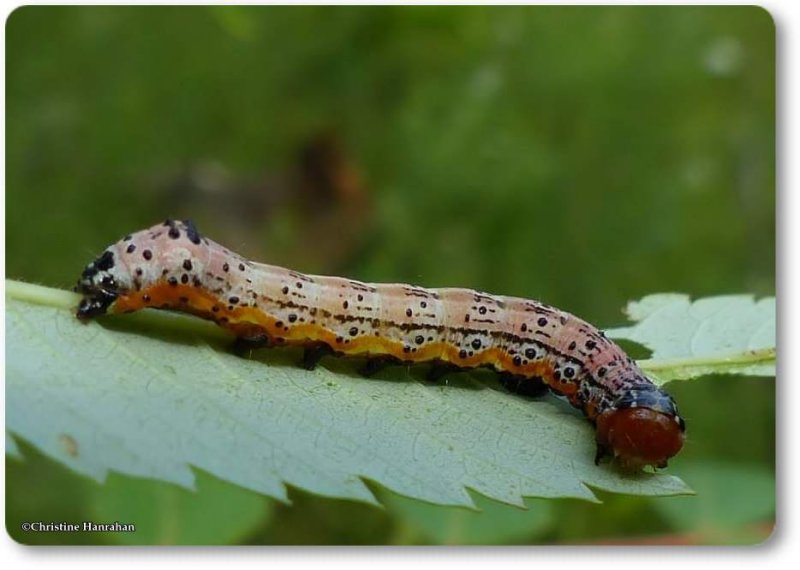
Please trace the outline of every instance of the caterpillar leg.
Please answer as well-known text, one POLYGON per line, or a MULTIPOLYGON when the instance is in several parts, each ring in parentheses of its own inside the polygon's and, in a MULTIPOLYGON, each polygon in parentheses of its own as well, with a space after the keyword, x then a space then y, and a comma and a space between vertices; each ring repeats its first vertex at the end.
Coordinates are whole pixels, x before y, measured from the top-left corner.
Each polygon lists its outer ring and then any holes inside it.
MULTIPOLYGON (((616 457, 613 452, 611 447, 602 445, 598 441, 596 449, 596 452, 594 460, 595 465, 599 465, 603 459, 608 458, 617 464, 622 470, 629 471, 634 471, 638 470, 640 466, 632 466, 619 457, 616 457)), ((658 469, 663 469, 668 467, 668 463, 666 459, 652 465, 658 469)))
POLYGON ((324 343, 317 343, 304 349, 301 365, 305 370, 314 370, 322 358, 329 355, 334 354, 334 350, 328 345, 324 343))
POLYGON ((237 337, 232 346, 232 351, 239 357, 248 356, 254 350, 264 348, 270 348, 274 346, 274 343, 270 337, 265 334, 249 337, 237 337))
POLYGON ((363 367, 357 372, 361 375, 368 378, 371 377, 388 366, 397 363, 397 360, 392 357, 381 356, 377 357, 373 357, 368 359, 363 367))
POLYGON ((499 381, 504 388, 510 392, 531 397, 540 397, 547 393, 548 389, 547 385, 540 378, 519 376, 507 373, 501 373, 499 376, 499 381))
POLYGON ((450 364, 442 362, 434 362, 431 366, 426 375, 426 379, 431 382, 437 382, 444 376, 449 373, 459 371, 459 368, 450 364))
POLYGON ((611 455, 611 451, 610 451, 609 447, 597 442, 596 452, 594 460, 595 466, 599 465, 602 459, 607 456, 611 455))

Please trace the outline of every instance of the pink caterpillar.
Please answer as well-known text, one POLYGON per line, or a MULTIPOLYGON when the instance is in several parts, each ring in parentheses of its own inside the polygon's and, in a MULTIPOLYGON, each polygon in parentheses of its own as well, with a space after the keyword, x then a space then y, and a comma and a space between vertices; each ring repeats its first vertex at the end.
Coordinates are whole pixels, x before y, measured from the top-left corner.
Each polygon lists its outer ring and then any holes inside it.
POLYGON ((512 391, 532 394, 547 389, 565 397, 596 426, 597 460, 612 454, 622 466, 634 469, 646 465, 661 467, 683 447, 685 425, 671 396, 648 380, 636 363, 594 326, 570 314, 537 301, 492 295, 459 288, 429 289, 403 284, 369 284, 338 277, 306 275, 279 267, 251 262, 199 234, 191 221, 170 221, 130 235, 112 245, 84 269, 76 289, 84 295, 76 313, 80 319, 90 319, 108 312, 121 313, 149 307, 189 312, 231 330, 241 342, 258 345, 298 345, 305 348, 304 366, 312 368, 324 354, 368 356, 367 374, 386 362, 435 363, 436 369, 488 366, 498 371, 505 386, 512 391))

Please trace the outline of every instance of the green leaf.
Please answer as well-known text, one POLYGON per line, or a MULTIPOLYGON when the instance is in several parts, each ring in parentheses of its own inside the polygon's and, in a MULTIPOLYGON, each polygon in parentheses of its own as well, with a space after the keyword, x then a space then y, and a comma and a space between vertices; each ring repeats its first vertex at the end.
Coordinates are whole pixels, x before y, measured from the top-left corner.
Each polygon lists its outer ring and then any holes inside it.
POLYGON ((751 295, 718 296, 691 301, 687 294, 656 294, 628 304, 626 313, 636 324, 632 326, 607 330, 606 334, 612 338, 633 340, 653 350, 652 358, 638 362, 653 381, 660 384, 673 380, 684 380, 708 374, 737 374, 767 376, 775 376, 776 346, 776 326, 775 297, 770 297, 755 301, 751 295))
POLYGON ((68 530, 47 532, 32 532, 23 530, 23 523, 34 521, 54 521, 81 522, 89 519, 84 508, 93 488, 102 487, 97 483, 53 463, 51 459, 40 453, 25 441, 15 442, 18 455, 12 459, 7 456, 5 469, 7 485, 6 500, 6 530, 11 538, 21 544, 32 545, 77 544, 105 544, 92 533, 74 532, 68 530))
POLYGON ((692 492, 678 478, 662 473, 622 474, 609 465, 595 466, 593 428, 571 408, 554 399, 531 401, 490 388, 470 375, 457 375, 454 382, 434 385, 418 381, 400 366, 389 371, 380 379, 364 379, 353 373, 351 365, 330 359, 313 372, 299 368, 291 351, 257 351, 251 359, 236 357, 226 350, 231 337, 207 321, 176 314, 149 310, 81 324, 73 315, 78 295, 8 280, 6 284, 7 378, 7 429, 81 473, 102 481, 110 470, 134 476, 156 478, 192 489, 195 480, 190 465, 244 487, 286 501, 285 483, 325 496, 377 502, 364 480, 374 481, 399 494, 443 505, 474 506, 467 487, 501 502, 522 506, 524 496, 596 499, 589 486, 614 492, 644 495, 672 495, 692 492))
POLYGON ((197 472, 197 493, 172 485, 167 485, 151 480, 122 477, 115 475, 110 476, 105 485, 92 494, 91 509, 95 521, 129 523, 135 524, 136 532, 113 532, 106 534, 109 539, 120 544, 139 545, 155 545, 159 544, 184 545, 233 544, 244 539, 259 526, 267 522, 271 513, 271 503, 263 497, 241 488, 221 481, 202 472, 197 472))
POLYGON ((6 432, 5 445, 6 455, 10 457, 17 459, 22 459, 22 456, 18 447, 14 439, 6 432))
POLYGON ((746 465, 713 461, 702 461, 681 465, 681 472, 697 491, 698 495, 690 498, 675 498, 669 501, 657 500, 652 503, 676 530, 686 531, 717 532, 742 528, 749 524, 774 521, 775 509, 775 475, 762 465, 746 465))
POLYGON ((383 500, 388 510, 398 516, 403 527, 401 532, 412 535, 406 542, 416 542, 415 537, 419 536, 431 543, 452 545, 475 544, 479 545, 519 543, 537 536, 548 529, 554 521, 552 501, 530 499, 526 501, 526 510, 492 501, 479 495, 474 497, 478 511, 464 508, 434 505, 394 495, 387 495, 383 500))

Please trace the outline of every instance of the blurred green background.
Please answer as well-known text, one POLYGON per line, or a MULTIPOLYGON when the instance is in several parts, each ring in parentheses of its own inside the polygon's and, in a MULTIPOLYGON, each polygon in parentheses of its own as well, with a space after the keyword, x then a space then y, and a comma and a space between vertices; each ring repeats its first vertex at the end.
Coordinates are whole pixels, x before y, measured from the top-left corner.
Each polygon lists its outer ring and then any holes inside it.
MULTIPOLYGON (((461 286, 545 300, 603 326, 620 325, 624 303, 654 292, 678 291, 700 296, 734 293, 775 294, 775 28, 768 13, 757 7, 204 7, 185 8, 25 7, 13 12, 6 25, 6 277, 67 288, 93 256, 121 236, 167 217, 194 218, 202 232, 248 256, 313 273, 340 273, 367 281, 406 281, 428 286, 461 286)), ((603 505, 530 499, 527 513, 477 497, 482 513, 436 507, 394 496, 373 484, 386 509, 317 497, 292 488, 289 507, 199 473, 197 494, 166 484, 114 475, 103 485, 81 478, 20 442, 25 460, 7 458, 7 530, 25 543, 211 543, 366 544, 655 542, 660 543, 755 543, 767 538, 774 522, 775 396, 773 379, 715 377, 670 386, 689 425, 689 443, 669 468, 697 490, 696 497, 656 499, 602 495, 603 505), (22 534, 20 521, 139 520, 137 535, 22 534)))

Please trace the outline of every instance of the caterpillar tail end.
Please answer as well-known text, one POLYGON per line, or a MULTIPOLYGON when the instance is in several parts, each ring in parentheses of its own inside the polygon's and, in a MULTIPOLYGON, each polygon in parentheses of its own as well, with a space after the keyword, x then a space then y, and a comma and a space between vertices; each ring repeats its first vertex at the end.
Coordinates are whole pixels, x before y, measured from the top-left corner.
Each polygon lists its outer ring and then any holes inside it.
POLYGON ((76 317, 84 322, 107 313, 109 308, 117 299, 124 288, 115 276, 119 269, 116 264, 114 252, 109 249, 105 251, 96 259, 86 266, 73 290, 83 295, 76 312, 76 317))
POLYGON ((84 297, 80 302, 76 311, 76 317, 82 321, 87 321, 107 313, 109 308, 116 299, 116 295, 103 293, 97 294, 88 293, 84 292, 84 297))

